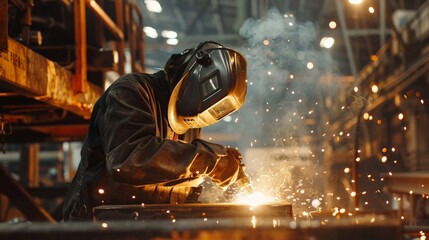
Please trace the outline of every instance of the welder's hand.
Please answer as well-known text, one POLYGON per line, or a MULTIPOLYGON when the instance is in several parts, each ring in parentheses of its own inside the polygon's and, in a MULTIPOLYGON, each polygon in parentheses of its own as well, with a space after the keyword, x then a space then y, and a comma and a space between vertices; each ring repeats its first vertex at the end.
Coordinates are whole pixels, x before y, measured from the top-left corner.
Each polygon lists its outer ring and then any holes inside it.
POLYGON ((241 168, 242 163, 241 162, 242 157, 241 153, 237 150, 232 148, 226 148, 227 156, 221 157, 216 164, 213 169, 209 174, 209 175, 214 183, 224 190, 225 190, 232 184, 237 180, 237 177, 241 168))

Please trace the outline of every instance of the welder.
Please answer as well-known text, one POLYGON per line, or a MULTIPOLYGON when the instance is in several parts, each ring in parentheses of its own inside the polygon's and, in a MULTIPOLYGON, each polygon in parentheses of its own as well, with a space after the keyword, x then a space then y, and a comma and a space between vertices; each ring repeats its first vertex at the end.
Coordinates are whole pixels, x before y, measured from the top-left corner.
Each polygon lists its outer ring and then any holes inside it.
POLYGON ((125 74, 112 83, 94 106, 90 121, 88 132, 81 150, 81 160, 64 202, 63 215, 65 221, 92 220, 92 207, 109 204, 177 204, 197 201, 202 189, 201 184, 207 177, 224 191, 233 187, 248 187, 249 182, 244 170, 240 152, 233 148, 229 148, 200 139, 201 128, 216 123, 226 116, 240 108, 245 100, 247 88, 246 81, 246 61, 242 54, 215 42, 202 42, 195 48, 187 49, 180 53, 174 54, 167 60, 164 69, 152 74, 142 73, 125 74))

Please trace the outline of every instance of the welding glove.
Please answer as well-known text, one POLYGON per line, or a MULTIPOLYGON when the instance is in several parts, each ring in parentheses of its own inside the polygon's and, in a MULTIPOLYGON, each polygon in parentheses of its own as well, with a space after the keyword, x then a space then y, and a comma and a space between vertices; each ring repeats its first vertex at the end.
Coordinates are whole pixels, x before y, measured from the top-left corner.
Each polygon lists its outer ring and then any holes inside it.
POLYGON ((212 171, 208 174, 211 178, 213 182, 223 190, 225 190, 236 181, 243 164, 241 162, 242 157, 241 153, 237 150, 232 148, 226 148, 227 155, 220 158, 215 165, 212 171))

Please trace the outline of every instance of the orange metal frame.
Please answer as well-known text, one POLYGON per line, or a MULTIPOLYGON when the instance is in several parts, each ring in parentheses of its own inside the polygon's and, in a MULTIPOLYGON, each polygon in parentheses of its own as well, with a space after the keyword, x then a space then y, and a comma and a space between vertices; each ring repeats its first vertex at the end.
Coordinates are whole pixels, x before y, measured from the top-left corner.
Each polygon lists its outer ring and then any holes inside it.
POLYGON ((123 2, 122 0, 116 0, 116 4, 117 24, 110 18, 95 0, 74 0, 74 15, 76 59, 75 74, 72 88, 75 93, 87 92, 87 79, 86 48, 86 29, 85 6, 87 6, 103 23, 111 32, 115 36, 118 38, 118 52, 119 58, 118 67, 118 71, 121 76, 124 72, 124 45, 123 22, 122 6, 123 2))

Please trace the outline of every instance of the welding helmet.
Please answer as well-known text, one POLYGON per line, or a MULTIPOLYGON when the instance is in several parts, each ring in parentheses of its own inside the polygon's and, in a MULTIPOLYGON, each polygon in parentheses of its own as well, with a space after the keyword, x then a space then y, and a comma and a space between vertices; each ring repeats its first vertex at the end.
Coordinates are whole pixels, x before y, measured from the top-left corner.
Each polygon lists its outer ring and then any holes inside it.
POLYGON ((172 90, 168 107, 168 119, 170 126, 175 133, 182 134, 191 128, 199 128, 211 125, 219 121, 226 116, 240 108, 245 100, 247 90, 246 79, 246 68, 247 64, 245 59, 239 52, 225 47, 215 42, 203 42, 195 49, 186 50, 182 55, 184 68, 175 79, 170 79, 170 81, 177 81, 172 90))

